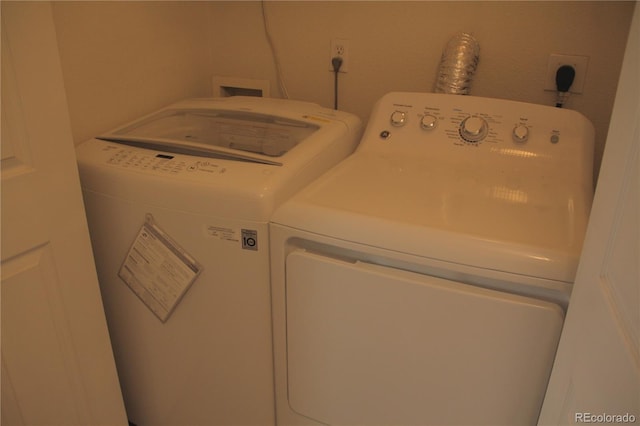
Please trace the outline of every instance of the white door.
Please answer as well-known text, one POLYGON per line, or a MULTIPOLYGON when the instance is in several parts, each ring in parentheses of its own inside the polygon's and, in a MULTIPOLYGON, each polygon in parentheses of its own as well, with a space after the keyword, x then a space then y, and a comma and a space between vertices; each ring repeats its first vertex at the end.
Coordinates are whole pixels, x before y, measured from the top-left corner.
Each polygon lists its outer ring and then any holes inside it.
POLYGON ((557 356, 539 422, 544 425, 584 423, 640 423, 640 274, 639 270, 640 208, 639 188, 640 180, 639 162, 640 116, 639 66, 640 40, 640 7, 636 5, 601 171, 583 251, 557 356))
POLYGON ((2 168, 1 173, 2 195, 1 334, 2 342, 2 425, 42 424, 69 425, 127 424, 100 297, 83 208, 50 4, 39 2, 1 2, 2 22, 2 168))
POLYGON ((300 249, 286 255, 287 378, 289 408, 297 414, 329 425, 532 425, 537 419, 565 315, 560 307, 553 303, 478 287, 385 266, 330 257, 300 249))

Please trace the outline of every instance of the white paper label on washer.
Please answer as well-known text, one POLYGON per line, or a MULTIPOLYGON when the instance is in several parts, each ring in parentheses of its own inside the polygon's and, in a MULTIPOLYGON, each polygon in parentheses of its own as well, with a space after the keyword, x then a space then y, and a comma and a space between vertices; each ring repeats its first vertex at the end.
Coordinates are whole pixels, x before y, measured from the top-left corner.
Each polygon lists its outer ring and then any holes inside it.
POLYGON ((205 231, 208 236, 222 240, 228 241, 239 242, 240 240, 239 233, 237 229, 230 228, 221 226, 210 225, 207 226, 205 231))
POLYGON ((119 276, 151 311, 163 322, 167 320, 186 292, 202 271, 202 266, 170 237, 156 225, 151 215, 147 214, 146 220, 134 241, 119 271, 119 276))

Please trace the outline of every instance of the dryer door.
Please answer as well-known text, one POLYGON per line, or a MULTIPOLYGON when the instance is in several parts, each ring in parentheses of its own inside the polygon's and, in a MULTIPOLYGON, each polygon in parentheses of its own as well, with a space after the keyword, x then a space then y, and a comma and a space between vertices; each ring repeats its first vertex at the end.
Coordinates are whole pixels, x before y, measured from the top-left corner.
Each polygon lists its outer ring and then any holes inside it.
POLYGON ((294 411, 324 424, 532 424, 536 422, 550 372, 563 321, 563 311, 555 304, 373 264, 340 260, 301 250, 289 254, 286 261, 287 338, 289 403, 294 411))

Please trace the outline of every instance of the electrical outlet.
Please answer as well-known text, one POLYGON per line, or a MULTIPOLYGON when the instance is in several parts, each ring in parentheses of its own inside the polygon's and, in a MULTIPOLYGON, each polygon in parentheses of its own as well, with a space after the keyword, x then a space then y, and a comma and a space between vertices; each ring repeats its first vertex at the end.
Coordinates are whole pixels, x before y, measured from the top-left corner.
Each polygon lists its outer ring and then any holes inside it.
POLYGON ((331 39, 331 48, 329 60, 329 70, 334 71, 332 63, 332 59, 335 57, 339 57, 342 58, 342 64, 339 72, 345 73, 348 72, 349 60, 349 55, 348 40, 344 39, 331 39))
POLYGON ((552 91, 556 91, 556 86, 555 79, 557 70, 564 65, 571 65, 575 70, 575 76, 574 81, 569 91, 571 93, 578 94, 583 92, 585 79, 589 57, 585 56, 579 56, 555 54, 551 54, 549 58, 544 90, 552 91))

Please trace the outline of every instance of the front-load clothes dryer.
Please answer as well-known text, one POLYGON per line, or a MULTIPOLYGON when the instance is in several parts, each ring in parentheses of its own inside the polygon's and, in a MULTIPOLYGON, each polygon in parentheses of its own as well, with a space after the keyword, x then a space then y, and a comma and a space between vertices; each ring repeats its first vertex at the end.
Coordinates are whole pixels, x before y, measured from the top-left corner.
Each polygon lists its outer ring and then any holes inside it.
POLYGON ((592 199, 593 126, 585 117, 574 111, 503 100, 441 94, 391 93, 378 101, 356 152, 281 206, 273 215, 271 227, 272 283, 277 424, 282 425, 320 424, 341 425, 535 425, 551 370, 582 245, 592 199))
POLYGON ((270 300, 268 222, 274 208, 353 151, 361 136, 361 123, 355 116, 304 102, 246 97, 185 100, 78 146, 77 153, 81 181, 104 306, 129 419, 137 425, 266 425, 275 423, 270 300))

